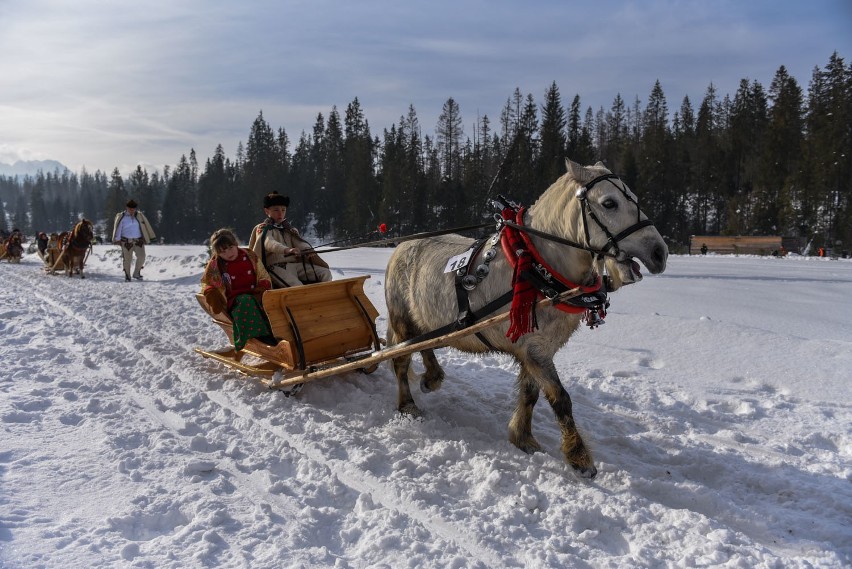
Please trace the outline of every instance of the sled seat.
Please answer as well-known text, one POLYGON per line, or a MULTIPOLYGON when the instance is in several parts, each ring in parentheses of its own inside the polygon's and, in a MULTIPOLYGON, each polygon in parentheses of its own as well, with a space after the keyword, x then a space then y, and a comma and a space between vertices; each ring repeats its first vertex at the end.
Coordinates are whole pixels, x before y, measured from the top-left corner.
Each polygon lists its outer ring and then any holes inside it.
MULTIPOLYGON (((243 350, 228 354, 228 358, 238 363, 245 352, 274 364, 270 370, 280 367, 287 371, 306 370, 323 363, 380 349, 380 341, 374 327, 378 312, 364 292, 363 284, 369 275, 346 279, 268 291, 262 297, 263 306, 278 344, 273 347, 256 339, 249 340, 243 350)), ((198 301, 224 331, 233 345, 233 324, 226 313, 213 314, 202 294, 196 294, 198 301)))

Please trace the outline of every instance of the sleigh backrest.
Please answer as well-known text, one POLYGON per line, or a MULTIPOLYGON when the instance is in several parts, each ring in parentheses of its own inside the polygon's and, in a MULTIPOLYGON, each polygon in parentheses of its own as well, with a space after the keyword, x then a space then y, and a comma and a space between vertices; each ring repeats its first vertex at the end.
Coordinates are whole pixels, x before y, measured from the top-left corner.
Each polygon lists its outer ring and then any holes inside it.
POLYGON ((375 332, 375 322, 378 312, 369 300, 363 290, 363 284, 369 275, 303 286, 267 291, 263 297, 263 304, 276 338, 286 340, 299 351, 298 360, 307 366, 365 351, 378 347, 378 339, 375 332))

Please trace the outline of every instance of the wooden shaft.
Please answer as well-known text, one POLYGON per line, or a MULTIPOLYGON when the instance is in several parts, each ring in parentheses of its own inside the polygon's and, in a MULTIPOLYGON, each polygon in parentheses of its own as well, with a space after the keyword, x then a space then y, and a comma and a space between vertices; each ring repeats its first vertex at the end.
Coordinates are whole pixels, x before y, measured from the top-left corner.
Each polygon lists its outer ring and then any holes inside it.
MULTIPOLYGON (((428 349, 442 347, 456 339, 470 335, 492 326, 508 319, 511 314, 507 311, 478 322, 468 327, 445 334, 435 338, 407 345, 395 345, 375 352, 364 358, 344 364, 331 366, 327 368, 298 372, 299 375, 289 374, 282 380, 275 383, 274 387, 285 387, 371 366, 380 362, 397 357, 428 349)), ((546 298, 537 302, 536 306, 547 307, 582 294, 582 290, 578 287, 557 295, 554 299, 546 298)))

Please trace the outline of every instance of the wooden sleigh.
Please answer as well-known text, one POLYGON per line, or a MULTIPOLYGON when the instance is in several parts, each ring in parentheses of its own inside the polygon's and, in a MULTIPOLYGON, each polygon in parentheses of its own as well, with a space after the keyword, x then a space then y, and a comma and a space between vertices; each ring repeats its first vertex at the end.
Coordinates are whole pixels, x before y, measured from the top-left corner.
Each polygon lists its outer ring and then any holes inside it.
MULTIPOLYGON (((294 394, 305 382, 353 371, 371 373, 385 360, 424 350, 444 347, 459 338, 478 332, 508 319, 509 311, 486 318, 466 327, 435 336, 417 338, 390 346, 382 347, 383 341, 377 334, 375 320, 379 314, 364 292, 363 284, 369 275, 334 281, 269 291, 263 294, 263 305, 278 345, 269 345, 251 338, 242 350, 207 351, 200 348, 194 350, 206 358, 210 358, 246 375, 257 377, 268 387, 294 394), (246 355, 262 360, 256 364, 244 361, 246 355)), ((214 314, 201 294, 196 294, 197 301, 223 329, 233 345, 232 321, 225 313, 214 314)), ((561 293, 557 297, 540 300, 537 304, 543 307, 580 295, 582 291, 576 288, 561 293)))
MULTIPOLYGON (((382 342, 375 329, 375 321, 379 313, 363 291, 363 284, 369 275, 309 285, 268 291, 263 294, 263 307, 269 320, 277 345, 270 345, 251 338, 242 350, 208 351, 196 347, 195 351, 205 357, 213 359, 246 375, 258 377, 269 387, 283 389, 291 388, 311 379, 319 372, 357 361, 381 349, 382 342), (259 363, 248 363, 246 355, 263 360, 259 363)), ((233 329, 231 319, 225 314, 212 312, 202 294, 196 294, 198 301, 224 331, 233 345, 233 329)), ((377 368, 376 363, 353 367, 369 374, 377 368)))

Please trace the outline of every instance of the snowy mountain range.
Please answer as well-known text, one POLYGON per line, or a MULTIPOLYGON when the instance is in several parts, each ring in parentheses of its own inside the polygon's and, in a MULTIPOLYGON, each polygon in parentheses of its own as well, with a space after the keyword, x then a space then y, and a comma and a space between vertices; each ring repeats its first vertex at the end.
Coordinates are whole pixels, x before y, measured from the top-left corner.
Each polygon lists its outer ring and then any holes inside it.
POLYGON ((45 173, 52 172, 58 169, 61 172, 68 168, 60 162, 53 160, 34 160, 22 161, 20 160, 10 164, 0 162, 0 176, 5 176, 12 177, 17 176, 21 177, 30 176, 34 176, 40 171, 45 173))

